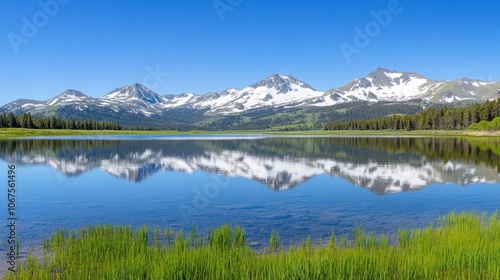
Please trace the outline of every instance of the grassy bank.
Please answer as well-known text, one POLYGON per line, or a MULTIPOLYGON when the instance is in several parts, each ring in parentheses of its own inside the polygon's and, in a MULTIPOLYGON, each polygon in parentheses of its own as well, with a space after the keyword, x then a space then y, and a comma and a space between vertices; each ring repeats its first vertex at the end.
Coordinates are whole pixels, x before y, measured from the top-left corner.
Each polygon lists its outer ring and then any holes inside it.
POLYGON ((279 132, 262 130, 246 131, 196 131, 182 132, 170 130, 149 131, 127 130, 77 130, 55 129, 36 129, 14 128, 0 128, 0 138, 25 137, 48 136, 75 136, 98 135, 149 135, 172 134, 258 134, 281 135, 286 136, 290 135, 297 136, 381 136, 460 136, 464 135, 464 131, 446 131, 442 130, 428 131, 400 131, 388 130, 366 131, 327 131, 323 130, 307 131, 301 131, 279 132))
POLYGON ((186 132, 181 132, 173 130, 144 131, 134 130, 78 130, 56 129, 36 129, 14 128, 0 128, 0 138, 23 137, 48 136, 70 136, 103 135, 148 135, 171 134, 192 134, 213 133, 211 132, 196 131, 186 132))
POLYGON ((438 224, 424 229, 400 230, 394 234, 395 242, 390 244, 388 236, 375 236, 356 231, 354 240, 336 240, 333 236, 326 246, 313 246, 307 241, 283 251, 277 234, 271 234, 269 248, 264 251, 256 252, 246 246, 244 232, 240 227, 232 228, 226 225, 212 231, 207 236, 202 236, 193 231, 187 234, 175 233, 171 230, 149 230, 145 227, 137 230, 122 226, 102 226, 88 227, 75 232, 56 231, 45 244, 47 250, 44 263, 40 264, 34 258, 30 258, 18 269, 18 273, 6 275, 6 279, 500 279, 500 225, 497 212, 489 217, 472 213, 452 214, 440 219, 438 224))
POLYGON ((413 131, 397 130, 363 130, 365 131, 357 130, 340 130, 332 131, 318 130, 316 131, 293 131, 287 132, 268 132, 264 131, 263 133, 269 134, 280 135, 302 135, 309 136, 307 135, 330 136, 357 136, 361 137, 366 136, 392 136, 396 137, 407 136, 464 136, 464 130, 457 130, 453 131, 449 130, 417 130, 413 131))

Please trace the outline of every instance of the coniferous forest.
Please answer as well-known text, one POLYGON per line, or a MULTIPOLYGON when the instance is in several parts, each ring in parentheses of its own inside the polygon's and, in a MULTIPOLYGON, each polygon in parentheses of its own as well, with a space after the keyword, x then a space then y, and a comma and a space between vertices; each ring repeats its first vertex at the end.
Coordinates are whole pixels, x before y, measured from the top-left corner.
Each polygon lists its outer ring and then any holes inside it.
POLYGON ((487 101, 481 104, 476 103, 469 107, 464 107, 450 108, 445 106, 440 109, 430 108, 419 113, 411 115, 394 115, 367 120, 361 120, 341 122, 333 122, 329 123, 325 126, 325 130, 405 130, 409 131, 416 130, 457 130, 466 129, 473 124, 481 122, 489 122, 500 116, 500 98, 493 101, 487 101))
POLYGON ((64 119, 55 116, 46 118, 40 117, 33 117, 29 112, 16 116, 11 112, 7 114, 5 113, 0 114, 0 128, 21 128, 44 129, 60 129, 83 130, 121 130, 122 126, 118 123, 104 122, 98 122, 90 119, 86 120, 64 119))
MULTIPOLYGON (((495 118, 500 117, 500 98, 493 101, 487 101, 481 104, 476 103, 468 107, 460 107, 452 108, 445 106, 439 109, 434 108, 430 108, 419 113, 410 115, 400 114, 396 114, 379 118, 338 122, 332 122, 325 125, 325 130, 404 130, 408 131, 417 130, 459 130, 471 128, 477 130, 483 127, 488 130, 498 126, 494 120, 495 118)), ((48 117, 43 117, 33 116, 29 113, 15 116, 11 111, 10 113, 0 113, 0 128, 21 128, 44 129, 98 130, 122 130, 122 125, 112 122, 99 122, 91 119, 83 120, 76 120, 72 118, 64 119, 56 116, 48 117)))

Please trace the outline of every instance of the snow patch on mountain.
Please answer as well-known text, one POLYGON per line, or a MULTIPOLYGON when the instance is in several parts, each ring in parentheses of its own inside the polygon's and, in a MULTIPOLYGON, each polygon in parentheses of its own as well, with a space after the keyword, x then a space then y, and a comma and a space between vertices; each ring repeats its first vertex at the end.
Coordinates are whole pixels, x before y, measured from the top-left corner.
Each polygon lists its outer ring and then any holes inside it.
POLYGON ((79 91, 70 89, 55 97, 50 99, 45 102, 50 106, 63 106, 78 103, 92 102, 93 100, 94 99, 86 95, 79 91))

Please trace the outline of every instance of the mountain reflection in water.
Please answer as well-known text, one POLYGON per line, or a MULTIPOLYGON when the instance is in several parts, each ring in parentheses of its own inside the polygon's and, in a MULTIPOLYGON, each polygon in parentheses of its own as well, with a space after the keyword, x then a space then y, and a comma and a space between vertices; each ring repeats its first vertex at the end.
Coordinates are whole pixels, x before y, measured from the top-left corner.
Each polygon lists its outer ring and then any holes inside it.
POLYGON ((130 139, 126 140, 91 140, 21 139, 0 141, 0 158, 7 162, 23 165, 48 165, 67 176, 77 176, 90 170, 98 168, 116 177, 135 182, 147 180, 150 175, 162 171, 177 171, 188 173, 199 171, 231 177, 240 177, 257 181, 274 190, 286 190, 301 184, 314 176, 325 174, 342 177, 358 186, 364 187, 378 194, 416 190, 433 183, 445 182, 463 184, 482 182, 499 182, 500 141, 493 139, 470 138, 383 138, 313 137, 309 138, 277 137, 271 137, 263 139, 155 140, 130 139))

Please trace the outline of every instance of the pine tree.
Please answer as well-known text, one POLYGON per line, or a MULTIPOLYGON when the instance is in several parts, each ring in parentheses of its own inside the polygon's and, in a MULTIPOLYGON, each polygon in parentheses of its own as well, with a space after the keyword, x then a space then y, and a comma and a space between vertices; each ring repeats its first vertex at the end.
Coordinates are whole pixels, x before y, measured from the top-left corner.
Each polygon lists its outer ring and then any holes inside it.
POLYGON ((13 128, 19 127, 18 126, 17 121, 15 116, 11 111, 8 116, 8 127, 13 128))

